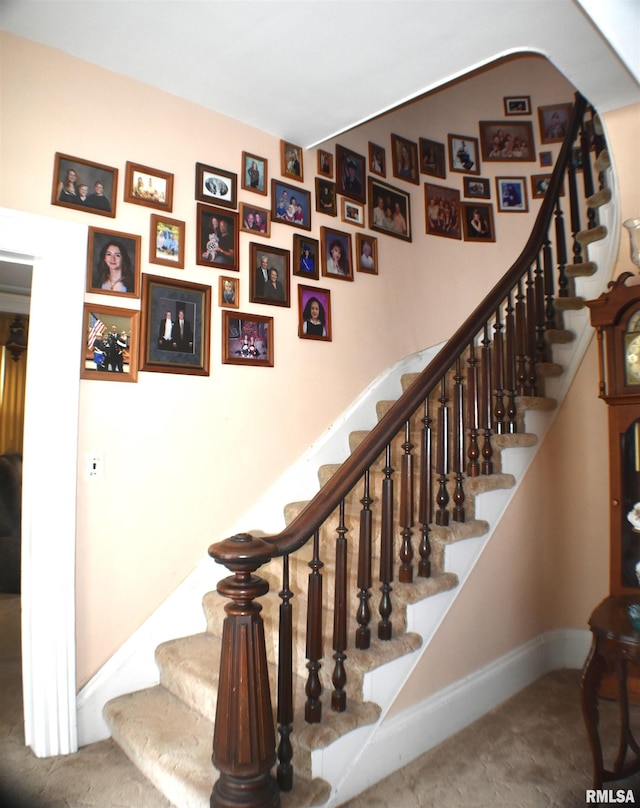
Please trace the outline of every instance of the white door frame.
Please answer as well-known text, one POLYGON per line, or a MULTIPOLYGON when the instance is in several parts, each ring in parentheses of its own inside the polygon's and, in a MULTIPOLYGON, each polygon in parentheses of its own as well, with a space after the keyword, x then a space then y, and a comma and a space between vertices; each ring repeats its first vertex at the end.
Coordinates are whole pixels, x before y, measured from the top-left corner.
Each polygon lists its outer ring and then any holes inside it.
POLYGON ((0 208, 0 259, 33 265, 27 362, 23 459, 22 543, 21 571, 22 631, 22 662, 25 739, 37 758, 77 752, 75 594, 76 496, 81 343, 88 226, 0 208))

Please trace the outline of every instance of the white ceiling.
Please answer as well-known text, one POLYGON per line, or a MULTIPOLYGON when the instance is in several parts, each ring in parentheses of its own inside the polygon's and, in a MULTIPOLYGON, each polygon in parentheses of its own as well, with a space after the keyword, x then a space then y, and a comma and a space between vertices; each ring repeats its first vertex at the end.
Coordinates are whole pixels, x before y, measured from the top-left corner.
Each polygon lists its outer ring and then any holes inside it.
POLYGON ((154 0, 0 0, 0 27, 18 35, 59 48, 65 52, 170 92, 305 147, 314 145, 496 59, 522 50, 543 53, 602 112, 640 99, 640 2, 636 0, 154 0))

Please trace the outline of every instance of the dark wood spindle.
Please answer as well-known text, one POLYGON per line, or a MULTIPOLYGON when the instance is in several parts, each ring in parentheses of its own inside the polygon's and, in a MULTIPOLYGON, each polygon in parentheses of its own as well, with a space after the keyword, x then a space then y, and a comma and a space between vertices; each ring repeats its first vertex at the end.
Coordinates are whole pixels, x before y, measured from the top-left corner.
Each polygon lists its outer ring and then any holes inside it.
POLYGON ((463 378, 461 368, 461 360, 458 356, 455 367, 453 392, 453 470, 455 477, 455 487, 453 495, 453 501, 454 505, 452 515, 454 521, 465 522, 465 494, 463 484, 463 477, 465 465, 465 448, 463 378))
POLYGON ((414 464, 412 451, 413 445, 411 441, 410 420, 405 422, 405 439, 402 445, 403 453, 401 464, 400 524, 402 537, 400 553, 399 581, 403 583, 411 583, 413 579, 413 563, 414 553, 412 543, 414 520, 414 501, 413 497, 414 485, 414 464))
POLYGON ((345 687, 347 679, 345 666, 347 641, 347 548, 346 534, 348 530, 345 524, 345 502, 343 498, 340 503, 336 542, 335 595, 334 604, 333 645, 335 665, 332 680, 334 687, 332 695, 332 709, 336 712, 343 712, 346 708, 346 696, 345 687))
POLYGON ((485 322, 481 353, 481 372, 480 419, 480 426, 483 436, 482 455, 483 459, 481 469, 483 475, 493 474, 493 451, 491 442, 492 426, 491 412, 492 406, 492 382, 491 341, 489 335, 489 325, 485 322))
POLYGON ((358 596, 359 604, 356 617, 358 624, 355 637, 355 647, 362 650, 370 648, 370 623, 371 617, 370 604, 372 579, 371 574, 372 532, 372 516, 371 505, 374 501, 370 496, 370 472, 368 468, 364 475, 364 492, 361 500, 362 508, 360 516, 359 548, 358 559, 358 596))
POLYGON ((578 240, 577 236, 581 229, 580 204, 579 205, 577 182, 575 166, 571 162, 567 174, 567 181, 569 192, 570 222, 571 226, 572 240, 573 264, 583 263, 582 246, 578 240))
POLYGON ((447 484, 449 469, 449 411, 447 406, 446 385, 446 379, 444 375, 441 379, 441 394, 439 399, 437 439, 436 462, 436 468, 439 479, 439 483, 436 501, 438 508, 436 515, 436 525, 445 526, 449 524, 449 512, 447 508, 449 501, 449 494, 447 488, 447 484))
POLYGON ((423 427, 421 431, 421 460, 419 506, 419 519, 421 527, 421 539, 419 551, 420 557, 418 572, 419 577, 429 578, 431 574, 431 548, 429 535, 431 522, 433 518, 432 465, 432 440, 431 419, 429 413, 429 397, 427 396, 424 405, 424 416, 422 420, 423 427))
POLYGON ((544 314, 544 307, 545 303, 544 294, 544 275, 542 267, 540 252, 536 259, 536 264, 534 280, 535 312, 535 355, 537 363, 545 362, 549 357, 548 348, 545 337, 544 314))
POLYGON ((500 307, 496 309, 494 324, 494 368, 493 373, 495 389, 495 403, 493 415, 494 419, 494 428, 496 434, 503 434, 507 431, 504 422, 506 411, 504 400, 504 387, 505 383, 504 364, 504 341, 503 326, 500 307))
POLYGON ((393 576, 393 480, 392 475, 394 470, 391 465, 391 445, 387 444, 385 453, 386 457, 385 466, 383 470, 384 477, 382 485, 381 514, 381 546, 380 569, 381 597, 379 608, 380 620, 378 624, 378 636, 380 640, 387 641, 392 639, 392 624, 391 620, 392 608, 391 596, 393 576))
POLYGON ((525 296, 522 289, 522 281, 520 280, 517 287, 515 310, 515 328, 516 388, 517 395, 522 396, 527 395, 526 382, 527 379, 525 350, 526 342, 526 317, 525 296))
POLYGON ((526 363, 526 372, 527 374, 526 385, 528 395, 537 396, 536 343, 536 312, 535 289, 533 274, 531 268, 527 272, 526 287, 526 341, 525 345, 526 363))
POLYGON ((323 654, 322 621, 323 581, 321 571, 324 565, 320 559, 319 550, 319 531, 315 531, 313 539, 313 557, 309 564, 311 571, 308 578, 308 599, 306 648, 307 668, 309 672, 305 688, 307 699, 305 705, 305 720, 309 723, 319 723, 321 719, 322 704, 320 699, 322 692, 322 686, 320 678, 321 661, 323 654))
POLYGON ((472 478, 480 475, 480 466, 479 462, 480 452, 478 439, 479 429, 479 407, 480 395, 477 360, 475 353, 475 344, 471 341, 467 363, 467 425, 469 437, 467 452, 467 475, 472 478))
POLYGON ((293 594, 289 586, 289 557, 287 553, 283 558, 283 586, 279 594, 281 601, 279 612, 278 702, 277 709, 278 730, 280 737, 280 742, 278 748, 278 756, 277 781, 281 792, 290 792, 293 785, 293 767, 291 763, 293 755, 291 736, 293 721, 293 655, 292 648, 293 638, 292 615, 292 606, 291 601, 293 594))
POLYGON ((556 328, 556 315, 554 297, 555 293, 553 260, 553 255, 551 243, 548 238, 544 241, 543 250, 544 289, 545 299, 545 329, 552 330, 556 328))
MULTIPOLYGON (((584 193, 586 200, 594 194, 593 174, 590 156, 590 148, 589 135, 584 124, 583 119, 580 135, 580 150, 582 166, 584 193)), ((594 208, 588 207, 587 209, 588 229, 592 229, 597 226, 597 215, 594 208)))
POLYGON ((565 297, 569 296, 569 282, 566 273, 566 268, 567 256, 565 230, 563 211, 558 199, 557 201, 554 213, 555 219, 555 234, 556 254, 558 278, 558 297, 565 297))
POLYGON ((511 291, 508 296, 505 320, 506 351, 505 354, 505 387, 507 394, 507 409, 506 413, 508 421, 508 433, 512 434, 517 432, 517 419, 516 394, 515 385, 516 381, 515 366, 515 312, 513 304, 513 294, 511 291))

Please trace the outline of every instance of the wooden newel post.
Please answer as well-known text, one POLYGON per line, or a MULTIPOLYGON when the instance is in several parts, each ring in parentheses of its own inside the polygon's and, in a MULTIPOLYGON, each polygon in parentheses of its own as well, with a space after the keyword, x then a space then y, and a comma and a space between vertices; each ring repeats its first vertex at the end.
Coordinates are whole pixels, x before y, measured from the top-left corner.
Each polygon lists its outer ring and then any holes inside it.
POLYGON ((277 808, 280 804, 279 790, 271 771, 276 761, 276 740, 267 666, 264 630, 260 604, 254 601, 269 591, 268 582, 252 573, 272 557, 273 548, 265 542, 248 534, 239 534, 209 547, 209 555, 235 574, 218 583, 217 591, 230 601, 225 605, 226 617, 224 621, 212 760, 220 775, 214 786, 210 802, 211 808, 277 808))

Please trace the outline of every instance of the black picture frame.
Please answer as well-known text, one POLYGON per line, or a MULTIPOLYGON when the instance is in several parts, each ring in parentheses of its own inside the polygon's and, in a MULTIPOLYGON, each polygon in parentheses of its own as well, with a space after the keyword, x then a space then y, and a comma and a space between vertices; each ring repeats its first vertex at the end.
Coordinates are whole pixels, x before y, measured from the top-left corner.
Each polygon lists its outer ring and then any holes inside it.
POLYGON ((195 167, 195 199, 204 203, 232 209, 237 208, 237 174, 198 162, 195 167))

